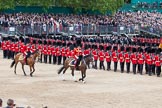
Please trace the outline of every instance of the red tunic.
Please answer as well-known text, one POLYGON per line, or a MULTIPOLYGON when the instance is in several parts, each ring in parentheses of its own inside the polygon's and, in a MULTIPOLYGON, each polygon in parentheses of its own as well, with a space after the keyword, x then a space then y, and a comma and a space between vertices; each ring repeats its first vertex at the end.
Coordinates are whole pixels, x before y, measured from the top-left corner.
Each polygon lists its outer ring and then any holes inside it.
POLYGON ((109 52, 105 52, 105 54, 106 62, 110 62, 111 60, 111 54, 110 56, 109 52))

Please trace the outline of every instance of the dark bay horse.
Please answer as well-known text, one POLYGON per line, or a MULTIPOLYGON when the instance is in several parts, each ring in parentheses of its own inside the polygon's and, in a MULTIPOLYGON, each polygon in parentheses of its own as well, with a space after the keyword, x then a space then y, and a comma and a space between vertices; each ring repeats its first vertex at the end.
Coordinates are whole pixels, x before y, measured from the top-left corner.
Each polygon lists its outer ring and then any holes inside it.
MULTIPOLYGON (((87 56, 84 56, 80 62, 79 69, 81 72, 82 77, 78 79, 80 80, 78 81, 83 81, 81 82, 85 83, 84 79, 86 76, 87 65, 86 62, 94 62, 92 61, 93 59, 94 58, 90 55, 85 55, 87 56)), ((72 71, 71 73, 75 82, 77 82, 77 81, 74 75, 75 65, 73 64, 72 66, 71 63, 72 62, 76 59, 72 58, 67 58, 65 61, 64 65, 58 70, 58 74, 60 74, 63 70, 63 75, 65 74, 66 70, 70 67, 72 71)), ((64 79, 64 78, 62 75, 63 81, 64 79)))
MULTIPOLYGON (((27 64, 29 65, 30 69, 30 75, 32 78, 34 71, 35 73, 35 66, 34 68, 36 58, 38 57, 39 60, 40 53, 39 50, 35 50, 37 51, 33 52, 29 58, 27 58, 27 64)), ((24 69, 25 61, 22 53, 17 53, 19 54, 16 54, 13 62, 12 62, 10 67, 12 68, 15 64, 15 68, 14 71, 16 75, 16 68, 18 63, 20 62, 22 65, 22 69, 24 73, 24 76, 26 76, 25 70, 24 69)))

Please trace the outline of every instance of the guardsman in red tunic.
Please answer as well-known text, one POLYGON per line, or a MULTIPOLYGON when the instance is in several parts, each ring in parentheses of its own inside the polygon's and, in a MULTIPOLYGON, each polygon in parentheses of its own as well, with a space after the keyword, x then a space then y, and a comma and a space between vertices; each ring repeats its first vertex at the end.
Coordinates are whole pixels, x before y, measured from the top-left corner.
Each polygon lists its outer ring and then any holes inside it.
POLYGON ((111 70, 111 55, 112 57, 111 50, 111 46, 109 46, 106 48, 107 52, 105 52, 105 56, 107 64, 107 69, 108 71, 111 70))
POLYGON ((153 74, 154 76, 155 74, 155 51, 157 50, 153 49, 151 51, 152 64, 151 67, 151 71, 153 74))
POLYGON ((56 47, 55 49, 55 43, 53 43, 53 45, 51 49, 51 51, 53 58, 53 64, 56 64, 56 49, 55 51, 56 47))
POLYGON ((7 52, 6 39, 7 38, 3 37, 3 41, 2 41, 1 45, 3 52, 3 58, 6 58, 7 52))
POLYGON ((148 54, 146 58, 147 66, 148 71, 147 72, 150 77, 152 75, 151 71, 152 59, 150 52, 150 48, 148 51, 148 54))
POLYGON ((130 60, 131 60, 130 56, 131 58, 130 49, 128 46, 126 49, 126 53, 124 55, 125 61, 126 61, 127 73, 131 72, 130 71, 130 60))
POLYGON ((42 50, 43 50, 42 46, 42 42, 43 41, 39 40, 38 41, 37 49, 41 52, 40 57, 40 61, 42 64, 42 50))
POLYGON ((67 44, 63 43, 62 52, 61 51, 63 59, 63 65, 66 59, 66 52, 65 51, 66 45, 67 44))
POLYGON ((142 76, 143 71, 143 67, 144 61, 143 49, 141 47, 139 50, 138 59, 139 68, 139 72, 142 76))
POLYGON ((47 63, 47 41, 44 41, 43 52, 42 50, 44 57, 44 63, 47 63))
POLYGON ((121 52, 119 54, 119 59, 120 63, 121 73, 125 72, 124 71, 124 65, 125 61, 124 56, 124 46, 120 46, 122 47, 120 48, 121 52))
POLYGON ((94 68, 97 69, 97 65, 98 57, 97 47, 94 51, 93 49, 92 55, 93 54, 95 64, 94 68))
POLYGON ((56 57, 57 61, 56 59, 58 65, 62 64, 60 62, 60 56, 61 54, 59 45, 61 44, 57 43, 58 46, 56 48, 56 57))
POLYGON ((10 59, 10 44, 11 46, 10 42, 11 43, 9 39, 6 41, 7 51, 7 58, 10 59))
POLYGON ((102 69, 102 66, 105 71, 104 60, 105 56, 104 53, 103 48, 104 50, 103 46, 100 50, 101 50, 99 53, 100 66, 100 69, 102 69))
POLYGON ((136 48, 133 48, 132 51, 133 53, 131 55, 131 59, 133 67, 133 73, 136 74, 137 59, 136 48))
POLYGON ((47 59, 49 56, 49 64, 51 64, 51 57, 52 59, 51 52, 51 47, 52 49, 51 43, 52 45, 51 41, 48 42, 47 55, 47 59))
POLYGON ((118 71, 117 70, 118 58, 117 46, 114 46, 113 49, 112 57, 114 62, 114 72, 118 71))
POLYGON ((11 57, 13 58, 11 59, 14 59, 15 51, 15 42, 14 44, 15 40, 13 40, 12 47, 11 46, 12 53, 11 57))
POLYGON ((155 61, 156 71, 157 77, 160 77, 161 71, 162 60, 162 56, 160 56, 161 49, 158 49, 155 56, 155 61))

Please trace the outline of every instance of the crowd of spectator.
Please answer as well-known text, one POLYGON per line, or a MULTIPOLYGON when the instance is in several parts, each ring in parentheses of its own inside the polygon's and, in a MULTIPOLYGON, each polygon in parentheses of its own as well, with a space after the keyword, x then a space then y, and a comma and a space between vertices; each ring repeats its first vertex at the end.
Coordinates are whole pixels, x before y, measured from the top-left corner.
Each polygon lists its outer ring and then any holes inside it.
POLYGON ((156 32, 161 33, 162 31, 162 14, 157 12, 143 12, 137 11, 139 12, 117 12, 114 16, 102 15, 78 15, 72 14, 68 15, 60 14, 55 15, 53 14, 33 14, 25 13, 5 14, 0 14, 0 23, 3 27, 16 26, 23 25, 24 27, 27 26, 33 28, 38 25, 43 27, 43 30, 46 31, 47 27, 47 25, 49 25, 48 27, 52 28, 56 27, 60 32, 63 28, 64 27, 69 27, 74 26, 77 28, 81 28, 84 26, 95 27, 99 25, 103 25, 115 26, 115 27, 119 25, 125 26, 129 28, 136 29, 135 27, 139 27, 137 26, 148 28, 150 32, 156 32))
POLYGON ((152 3, 142 2, 139 1, 137 5, 138 7, 143 8, 162 8, 162 2, 158 3, 158 1, 152 3))

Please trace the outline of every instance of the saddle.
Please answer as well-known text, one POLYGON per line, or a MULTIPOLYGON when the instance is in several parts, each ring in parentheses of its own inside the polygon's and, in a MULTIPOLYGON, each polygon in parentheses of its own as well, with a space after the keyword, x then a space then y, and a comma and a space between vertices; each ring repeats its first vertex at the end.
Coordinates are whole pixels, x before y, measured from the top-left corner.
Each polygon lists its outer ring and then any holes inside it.
POLYGON ((70 60, 72 61, 68 64, 71 66, 75 66, 77 61, 75 60, 70 60))
POLYGON ((25 63, 26 66, 27 64, 26 56, 25 56, 22 54, 20 55, 18 60, 26 62, 25 63))

